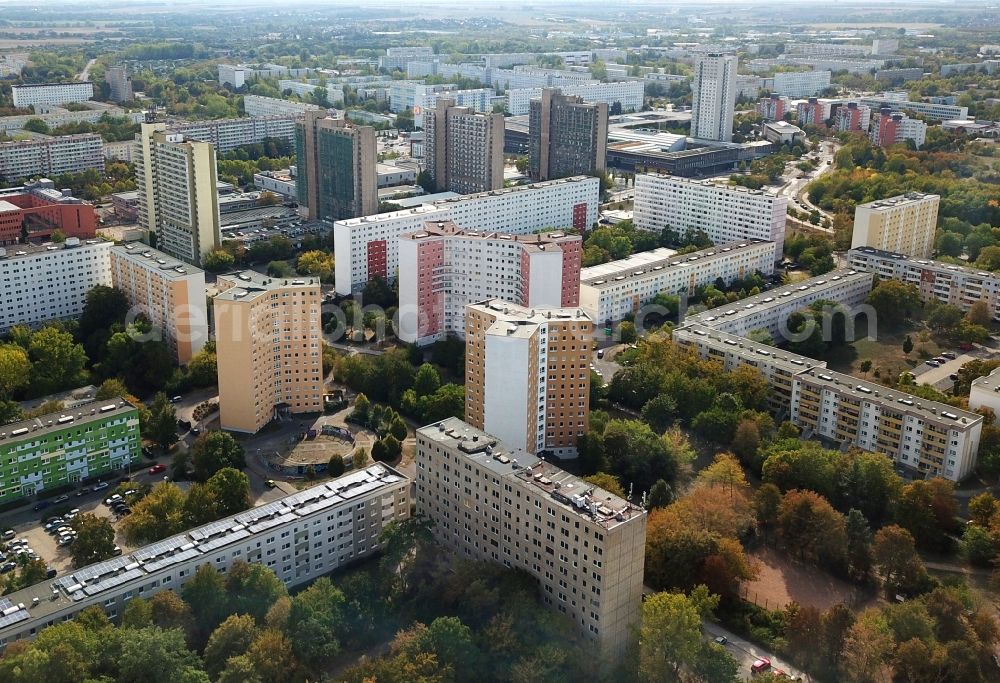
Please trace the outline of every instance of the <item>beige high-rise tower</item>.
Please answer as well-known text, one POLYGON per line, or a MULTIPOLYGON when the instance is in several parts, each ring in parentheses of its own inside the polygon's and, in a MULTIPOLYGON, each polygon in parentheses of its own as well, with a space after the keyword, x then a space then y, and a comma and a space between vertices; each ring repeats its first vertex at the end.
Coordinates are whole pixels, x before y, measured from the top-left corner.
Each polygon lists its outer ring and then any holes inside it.
POLYGON ((454 100, 442 96, 437 101, 434 109, 424 112, 424 147, 426 168, 435 182, 437 190, 468 194, 503 188, 503 168, 504 118, 502 114, 475 113, 471 108, 455 106, 454 100))
POLYGON ((856 248, 865 246, 919 258, 929 258, 933 251, 940 196, 914 192, 903 195, 856 206, 851 248, 856 248))
POLYGON ((593 321, 579 308, 526 308, 500 299, 466 306, 466 397, 465 420, 473 426, 490 432, 513 446, 531 453, 546 451, 559 455, 576 454, 577 437, 586 432, 589 418, 590 362, 593 321))
POLYGON ((307 208, 309 218, 333 221, 375 214, 378 210, 376 159, 376 140, 374 127, 354 125, 347 120, 330 118, 325 111, 308 111, 296 126, 296 138, 297 170, 296 189, 299 205, 307 208))
POLYGON ((280 279, 263 276, 253 271, 218 277, 217 285, 222 292, 215 297, 213 306, 217 347, 221 428, 250 434, 257 432, 274 418, 283 418, 296 413, 319 412, 322 408, 323 383, 321 354, 320 283, 318 278, 280 279))
POLYGON ((220 217, 217 187, 216 149, 209 143, 186 140, 182 134, 167 133, 163 123, 142 124, 134 155, 138 196, 138 213, 140 226, 156 235, 156 247, 169 255, 198 266, 202 258, 220 245, 220 217))

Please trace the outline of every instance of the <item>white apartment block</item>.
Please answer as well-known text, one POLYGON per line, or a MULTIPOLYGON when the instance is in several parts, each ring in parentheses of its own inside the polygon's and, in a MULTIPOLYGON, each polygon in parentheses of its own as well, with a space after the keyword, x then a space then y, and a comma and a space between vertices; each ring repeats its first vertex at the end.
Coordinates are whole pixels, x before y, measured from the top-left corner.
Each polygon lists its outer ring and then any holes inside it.
POLYGON ((928 258, 932 255, 940 199, 938 195, 911 192, 903 195, 856 206, 851 248, 865 246, 921 258, 928 258))
POLYGON ((903 142, 910 139, 918 149, 923 146, 926 138, 927 124, 919 119, 912 119, 899 112, 884 109, 872 116, 869 132, 869 138, 873 145, 885 147, 903 142))
POLYGON ((209 336, 204 271, 179 261, 164 253, 142 244, 115 246, 109 251, 112 284, 124 293, 132 308, 142 313, 160 333, 180 364, 185 364, 202 349, 209 336))
POLYGON ((528 65, 516 66, 512 69, 492 69, 489 74, 491 86, 505 90, 538 87, 556 87, 566 85, 578 84, 583 85, 597 82, 588 70, 572 71, 561 69, 554 69, 528 65))
POLYGON ((251 117, 286 116, 302 116, 308 111, 317 111, 321 109, 318 105, 256 95, 244 95, 243 100, 245 113, 251 117))
POLYGON ((13 107, 24 108, 42 106, 55 106, 75 102, 84 102, 94 97, 93 83, 85 82, 57 83, 26 85, 12 85, 13 107))
MULTIPOLYGON (((586 103, 605 102, 610 107, 616 103, 621 105, 622 112, 632 112, 641 110, 643 105, 644 91, 644 81, 636 80, 605 83, 559 85, 563 95, 581 97, 586 103)), ((510 90, 507 94, 507 112, 515 116, 528 114, 530 110, 530 100, 541 98, 542 86, 536 87, 510 90)))
POLYGON ((405 70, 407 63, 411 61, 426 60, 434 56, 433 48, 426 46, 415 46, 413 47, 399 47, 387 48, 386 55, 378 56, 378 68, 386 71, 399 70, 405 70))
POLYGON ((459 420, 451 418, 416 431, 416 511, 433 521, 436 540, 461 556, 526 571, 539 581, 541 599, 546 606, 568 616, 582 633, 593 641, 599 657, 594 666, 603 669, 623 660, 635 644, 635 634, 640 623, 645 542, 646 511, 459 420))
MULTIPOLYGON (((96 285, 112 286, 109 253, 113 243, 96 240, 81 241, 77 238, 68 238, 64 244, 20 245, 0 249, 0 333, 5 333, 15 325, 22 324, 33 326, 52 320, 77 318, 83 313, 87 292, 96 285)), ((0 212, 5 203, 0 199, 0 212)))
POLYGON ((872 46, 857 43, 853 44, 837 43, 815 43, 791 42, 785 44, 784 54, 791 56, 860 56, 872 53, 872 46))
POLYGON ((286 115, 250 116, 241 118, 169 123, 167 127, 168 132, 181 134, 192 140, 211 143, 219 153, 225 153, 243 145, 258 144, 269 138, 282 139, 294 145, 296 121, 301 120, 301 115, 285 114, 286 115))
POLYGON ((100 135, 91 133, 0 143, 0 176, 10 182, 26 178, 78 172, 89 169, 104 170, 103 142, 100 135))
POLYGON ((1000 320, 1000 274, 937 261, 914 258, 901 254, 865 247, 857 247, 848 252, 849 265, 853 268, 870 272, 882 279, 892 279, 915 285, 920 290, 921 298, 925 300, 933 299, 967 310, 977 301, 986 301, 993 319, 1000 320))
POLYGON ((994 415, 993 424, 1000 422, 1000 369, 994 369, 990 374, 973 380, 970 387, 969 404, 970 410, 978 410, 983 407, 992 410, 994 415))
POLYGON ((578 176, 439 200, 410 209, 343 220, 334 222, 334 243, 338 264, 335 274, 336 291, 345 296, 359 290, 373 277, 395 280, 399 266, 398 243, 402 233, 419 231, 426 221, 452 220, 466 230, 515 234, 528 234, 547 228, 571 228, 582 230, 594 225, 598 219, 600 180, 594 177, 578 176))
POLYGON ((408 109, 413 110, 418 107, 423 107, 429 94, 446 92, 458 88, 453 84, 441 84, 427 85, 413 80, 398 80, 391 83, 389 89, 390 112, 399 113, 408 109))
POLYGON ((735 55, 729 55, 718 53, 696 55, 694 66, 694 75, 692 81, 692 115, 690 133, 692 138, 728 142, 732 139, 736 92, 735 84, 738 59, 735 55))
POLYGON ((119 107, 111 106, 96 102, 87 102, 88 109, 80 111, 72 111, 59 107, 46 107, 47 113, 37 114, 28 114, 0 117, 0 132, 13 133, 21 130, 28 121, 38 119, 46 123, 50 128, 83 122, 90 123, 97 123, 104 114, 113 117, 126 117, 134 123, 141 123, 146 115, 141 111, 129 112, 119 107))
POLYGON ((24 68, 30 61, 30 55, 27 53, 6 53, 0 55, 0 78, 7 78, 13 76, 19 76, 24 68))
POLYGON ((517 235, 463 230, 452 221, 426 222, 420 231, 402 235, 399 239, 399 328, 396 335, 404 342, 425 345, 454 334, 464 338, 466 305, 496 298, 530 307, 545 306, 551 307, 574 306, 578 304, 582 239, 579 235, 554 232, 535 235, 517 235))
POLYGON ((218 72, 218 81, 219 85, 231 85, 235 90, 244 86, 251 70, 247 67, 227 64, 220 64, 217 66, 218 72))
POLYGON ((812 303, 822 300, 837 302, 849 309, 864 303, 873 287, 873 278, 871 273, 854 270, 837 270, 823 275, 778 288, 685 318, 684 324, 696 323, 734 335, 745 336, 756 330, 765 330, 775 340, 785 339, 788 335, 788 318, 792 313, 806 308, 812 303))
POLYGON ((775 243, 770 241, 749 241, 722 245, 680 256, 673 250, 662 248, 636 254, 624 259, 582 269, 580 273, 580 307, 598 324, 620 320, 629 314, 638 314, 642 306, 648 303, 660 293, 685 297, 693 296, 697 287, 723 280, 726 284, 758 272, 769 277, 773 272, 776 258, 775 243))
POLYGON ((773 91, 783 96, 796 98, 801 97, 808 97, 817 95, 830 86, 831 71, 827 70, 820 71, 794 72, 778 72, 773 75, 773 91))
POLYGON ((706 180, 696 180, 660 174, 637 174, 635 180, 634 223, 641 229, 657 231, 669 227, 683 235, 688 231, 703 231, 715 245, 752 240, 771 241, 775 243, 775 258, 780 258, 783 248, 787 209, 787 198, 770 192, 726 185, 706 180))
POLYGON ((363 469, 226 518, 193 529, 111 559, 74 570, 52 582, 45 581, 0 598, 0 609, 5 617, 0 623, 0 649, 15 641, 34 638, 45 627, 72 619, 89 606, 101 607, 112 620, 120 617, 131 598, 148 598, 161 591, 172 590, 178 593, 204 564, 224 573, 238 561, 267 566, 289 588, 308 583, 341 567, 378 553, 381 533, 389 524, 406 520, 410 515, 410 479, 385 464, 377 463, 363 469))

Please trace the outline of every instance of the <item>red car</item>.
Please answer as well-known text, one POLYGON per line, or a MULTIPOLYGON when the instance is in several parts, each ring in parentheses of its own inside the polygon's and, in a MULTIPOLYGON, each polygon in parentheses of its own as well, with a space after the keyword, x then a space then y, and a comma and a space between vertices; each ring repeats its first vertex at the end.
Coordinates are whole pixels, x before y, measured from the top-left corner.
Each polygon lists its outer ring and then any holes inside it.
POLYGON ((156 464, 150 467, 148 471, 150 475, 154 475, 166 470, 166 466, 162 464, 156 464))
POLYGON ((771 668, 771 663, 769 659, 763 657, 758 659, 752 664, 751 669, 751 673, 759 673, 764 672, 771 668))

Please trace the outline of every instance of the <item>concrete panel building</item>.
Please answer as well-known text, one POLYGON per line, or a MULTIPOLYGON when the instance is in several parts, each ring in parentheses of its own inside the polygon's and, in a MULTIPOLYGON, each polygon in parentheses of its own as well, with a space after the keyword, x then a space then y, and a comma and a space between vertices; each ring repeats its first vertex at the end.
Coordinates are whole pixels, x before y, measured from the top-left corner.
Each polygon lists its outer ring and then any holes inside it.
POLYGON ((378 277, 394 281, 399 267, 398 237, 404 233, 419 231, 427 221, 452 220, 465 230, 523 235, 550 228, 571 228, 582 230, 596 223, 600 189, 600 182, 598 178, 578 176, 497 190, 479 194, 442 199, 409 209, 340 221, 334 224, 334 241, 338 262, 335 276, 337 292, 345 295, 361 289, 371 279, 378 277))
POLYGON ((869 135, 872 144, 883 148, 910 140, 918 149, 923 146, 926 136, 927 124, 917 119, 911 119, 904 114, 884 107, 880 112, 872 117, 869 135))
POLYGON ((830 87, 831 72, 827 70, 820 70, 816 71, 794 72, 776 72, 773 77, 773 89, 777 94, 788 97, 795 98, 815 96, 830 87))
POLYGON ((108 66, 105 73, 105 80, 109 87, 109 100, 116 102, 127 102, 134 99, 134 95, 131 80, 128 76, 127 67, 123 65, 108 66))
POLYGON ((93 169, 103 172, 104 166, 103 142, 101 136, 93 133, 4 142, 0 142, 0 177, 11 183, 27 178, 80 172, 84 170, 93 169))
POLYGON ((529 117, 529 174, 535 181, 579 175, 590 175, 604 171, 606 167, 608 128, 608 107, 606 103, 585 103, 581 97, 562 95, 559 90, 546 88, 539 99, 531 101, 529 117))
POLYGON ((309 218, 332 221, 374 214, 378 208, 376 165, 376 139, 374 127, 358 126, 343 119, 334 119, 321 112, 306 113, 304 120, 296 123, 296 186, 298 203, 306 209, 309 218))
POLYGON ((203 257, 220 246, 220 225, 218 197, 216 186, 217 170, 215 149, 209 143, 185 140, 182 134, 166 132, 164 123, 142 124, 134 155, 138 196, 138 217, 141 228, 157 234, 157 247, 174 257, 197 266, 203 257))
POLYGON ((267 566, 289 589, 305 584, 357 560, 377 554, 382 530, 390 524, 409 518, 411 480, 389 466, 379 463, 263 505, 139 548, 112 559, 75 569, 53 582, 44 581, 4 597, 0 606, 11 603, 0 628, 0 649, 17 640, 34 638, 43 628, 72 619, 87 607, 100 607, 110 619, 119 620, 133 597, 147 598, 167 589, 179 594, 200 566, 208 565, 224 573, 239 561, 267 566))
POLYGON ((504 118, 502 114, 479 114, 468 108, 455 106, 454 101, 442 95, 437 101, 435 108, 424 113, 424 152, 425 166, 439 191, 449 191, 466 194, 495 190, 503 187, 503 156, 504 118))
POLYGON ((706 180, 696 180, 657 174, 639 174, 635 176, 634 223, 641 229, 659 231, 668 226, 682 235, 689 231, 703 231, 714 244, 726 244, 748 240, 773 241, 776 246, 776 259, 782 254, 787 210, 787 198, 770 192, 726 185, 706 180))
POLYGON ((57 83, 12 85, 13 106, 17 108, 56 106, 68 103, 84 102, 93 98, 94 92, 93 84, 89 82, 71 82, 67 83, 57 83))
POLYGON ((581 97, 584 102, 608 104, 609 111, 620 108, 623 113, 633 112, 642 110, 644 98, 644 81, 634 80, 605 83, 597 82, 587 82, 583 83, 565 82, 544 83, 534 87, 511 88, 507 93, 507 113, 514 116, 529 114, 531 100, 541 98, 543 87, 558 87, 564 96, 581 97))
POLYGON ((310 111, 318 111, 322 109, 318 105, 256 95, 245 95, 243 98, 245 114, 252 117, 283 116, 291 115, 301 116, 310 111))
POLYGON ((279 279, 263 276, 253 270, 218 277, 216 286, 220 291, 213 302, 218 361, 220 420, 222 429, 253 434, 274 419, 283 419, 295 414, 322 411, 323 380, 321 354, 320 284, 318 278, 279 279))
POLYGON ((660 293, 685 297, 693 296, 698 287, 713 283, 720 279, 727 284, 758 272, 766 276, 773 273, 776 257, 774 241, 748 241, 721 245, 681 256, 666 247, 636 254, 624 259, 582 269, 580 275, 580 307, 598 324, 621 320, 628 314, 635 314, 660 293))
POLYGON ((541 601, 548 607, 569 617, 579 631, 594 642, 595 668, 608 669, 621 662, 636 644, 635 637, 640 622, 645 541, 646 513, 641 508, 588 483, 503 440, 452 418, 417 430, 416 510, 433 521, 436 540, 465 558, 491 562, 527 572, 539 581, 541 601))
MULTIPOLYGON (((95 240, 83 242, 72 236, 62 244, 18 245, 0 249, 0 319, 0 333, 6 333, 12 326, 22 324, 32 326, 52 320, 77 318, 83 313, 87 292, 96 285, 112 286, 109 258, 112 243, 95 240)), ((3 216, 0 200, 0 221, 3 216)))
POLYGON ((560 456, 575 456, 578 438, 588 429, 591 351, 593 322, 580 308, 527 308, 500 299, 467 306, 465 327, 466 349, 466 422, 502 437, 510 444, 532 453, 550 452, 560 456))
POLYGON ((113 471, 127 473, 132 463, 140 461, 139 410, 126 400, 117 399, 80 404, 71 409, 48 414, 28 420, 6 424, 0 430, 0 504, 5 504, 50 489, 78 482, 91 477, 113 471))
POLYGON ((162 337, 175 355, 178 363, 185 364, 200 351, 208 340, 207 310, 204 271, 185 263, 180 262, 166 254, 142 244, 131 244, 112 247, 109 252, 112 284, 124 293, 132 307, 139 308, 152 325, 162 331, 162 337))
POLYGON ((899 196, 856 206, 851 247, 855 248, 864 246, 920 258, 929 258, 932 254, 940 199, 938 195, 912 192, 899 196))
POLYGON ((420 231, 403 234, 399 239, 399 338, 408 343, 428 344, 453 334, 464 337, 467 305, 491 299, 501 299, 527 307, 570 307, 579 304, 580 268, 582 253, 582 239, 579 235, 554 232, 532 235, 518 235, 463 230, 452 221, 426 222, 420 231))
POLYGON ((736 92, 735 82, 738 58, 734 55, 729 55, 718 53, 710 53, 696 56, 692 84, 692 115, 690 133, 692 138, 728 142, 732 139, 736 92))
POLYGON ((170 122, 167 126, 168 132, 182 134, 188 139, 211 143, 219 153, 224 153, 245 145, 262 143, 269 138, 281 139, 293 145, 295 140, 295 125, 303 116, 299 114, 283 114, 285 115, 252 116, 230 119, 221 119, 190 122, 170 122))

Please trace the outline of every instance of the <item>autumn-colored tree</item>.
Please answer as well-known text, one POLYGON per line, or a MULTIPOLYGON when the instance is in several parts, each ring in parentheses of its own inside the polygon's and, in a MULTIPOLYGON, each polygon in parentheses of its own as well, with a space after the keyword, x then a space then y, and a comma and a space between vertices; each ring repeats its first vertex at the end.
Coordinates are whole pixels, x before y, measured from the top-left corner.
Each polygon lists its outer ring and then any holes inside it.
POLYGON ((825 498, 811 491, 793 490, 786 493, 779 508, 777 523, 782 540, 786 547, 800 558, 829 567, 844 567, 847 556, 847 545, 846 522, 844 516, 835 510, 825 498))
POLYGON ((896 525, 890 525, 879 530, 875 535, 873 547, 873 558, 875 567, 886 588, 887 594, 895 594, 896 590, 911 591, 915 590, 926 579, 926 571, 916 551, 913 536, 905 529, 896 525))

